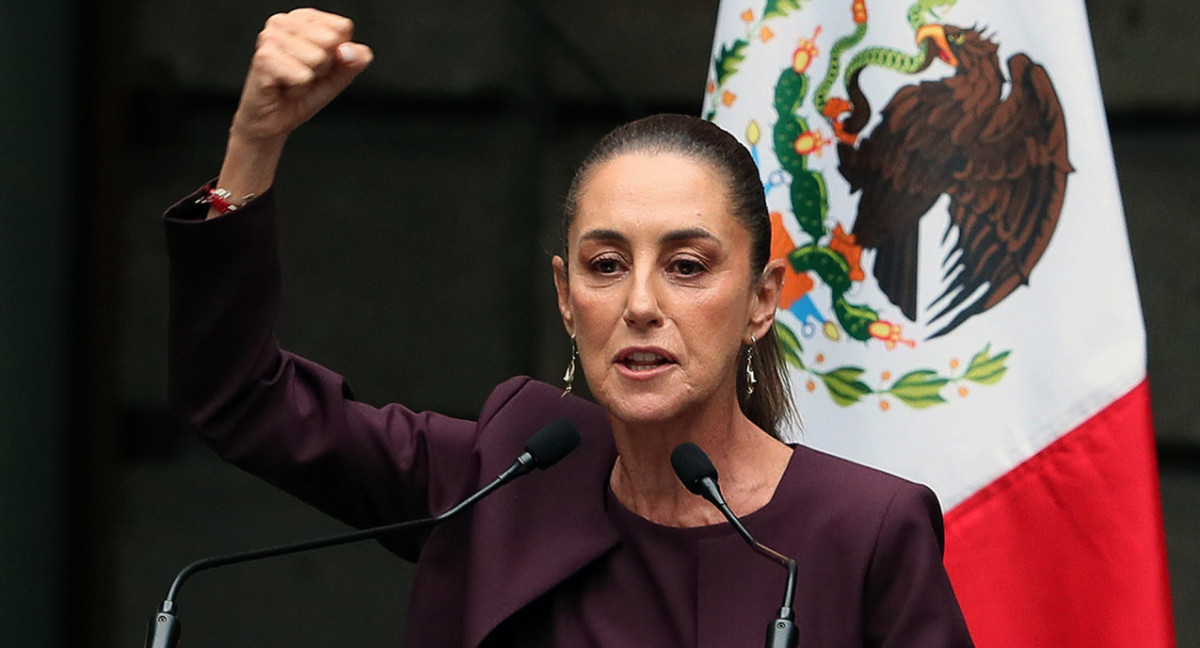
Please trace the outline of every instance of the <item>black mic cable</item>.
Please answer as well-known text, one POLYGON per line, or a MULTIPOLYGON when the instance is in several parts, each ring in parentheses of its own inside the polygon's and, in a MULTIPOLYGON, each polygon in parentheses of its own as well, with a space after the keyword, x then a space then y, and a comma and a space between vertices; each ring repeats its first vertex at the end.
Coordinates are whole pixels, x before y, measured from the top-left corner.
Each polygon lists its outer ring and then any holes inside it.
POLYGON ((670 459, 676 475, 688 490, 702 497, 717 507, 735 529, 757 553, 785 567, 788 573, 783 601, 775 619, 771 621, 766 633, 766 648, 795 648, 798 642, 798 629, 794 621, 794 594, 797 575, 796 561, 756 541, 725 502, 717 481, 717 471, 705 452, 694 443, 685 442, 675 448, 670 459))
POLYGON ((580 435, 574 424, 565 418, 550 424, 537 432, 527 441, 524 452, 494 480, 450 509, 436 516, 365 529, 338 535, 265 549, 198 560, 184 567, 176 576, 159 610, 149 624, 145 648, 176 648, 179 639, 180 625, 177 617, 175 600, 184 581, 194 573, 218 567, 340 545, 384 536, 394 532, 440 523, 455 516, 504 485, 536 469, 548 468, 574 450, 580 442, 580 435))

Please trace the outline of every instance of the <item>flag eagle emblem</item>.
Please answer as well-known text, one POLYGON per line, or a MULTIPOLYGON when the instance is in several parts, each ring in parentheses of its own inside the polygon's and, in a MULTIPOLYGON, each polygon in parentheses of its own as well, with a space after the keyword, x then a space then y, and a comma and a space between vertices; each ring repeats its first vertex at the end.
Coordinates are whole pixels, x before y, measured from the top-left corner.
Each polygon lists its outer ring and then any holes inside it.
MULTIPOLYGON (((951 26, 937 14, 957 0, 916 0, 906 13, 915 50, 862 44, 869 25, 865 0, 851 0, 852 29, 835 39, 826 54, 817 45, 822 26, 800 41, 772 87, 773 124, 765 130, 757 118, 749 120, 743 137, 760 165, 769 202, 773 193, 786 192, 791 210, 773 210, 772 256, 786 259, 790 268, 780 304, 799 326, 780 321, 777 328, 787 362, 806 375, 808 392, 820 382, 838 405, 850 406, 873 394, 885 410, 891 398, 917 409, 944 403, 948 389, 966 397, 968 384, 991 385, 1004 376, 1011 351, 993 351, 990 343, 947 359, 941 370, 923 366, 880 370, 878 380, 869 380, 864 365, 824 366, 824 353, 805 353, 805 345, 820 331, 831 343, 847 338, 891 350, 920 344, 906 329, 925 327, 924 341, 947 335, 971 318, 997 305, 1029 280, 1057 228, 1070 172, 1064 114, 1047 70, 1024 53, 1012 54, 1002 70, 997 40, 980 29, 951 26), (948 223, 941 239, 942 263, 919 267, 921 226, 938 203, 948 205, 948 223), (831 218, 827 173, 839 174, 858 204, 843 212, 846 224, 831 218), (875 115, 867 82, 898 74, 922 79, 897 88, 875 115), (882 309, 869 303, 864 265, 875 280, 880 301, 886 299, 895 308, 882 309), (939 274, 940 279, 920 282, 936 296, 919 304, 918 275, 939 274), (812 162, 830 148, 836 149, 836 170, 812 162), (930 75, 941 68, 950 72, 938 79, 930 75), (769 145, 774 162, 760 154, 769 145)), ((706 95, 706 118, 734 108, 738 98, 736 77, 744 61, 776 36, 771 23, 803 9, 804 0, 768 0, 761 12, 743 11, 744 36, 718 44, 706 95)))
POLYGON ((939 59, 955 67, 953 76, 900 88, 882 110, 882 120, 862 141, 855 142, 858 128, 869 118, 870 105, 858 85, 861 68, 848 77, 848 117, 837 116, 839 171, 860 197, 852 232, 860 245, 877 250, 873 272, 883 293, 911 320, 917 319, 917 241, 919 220, 943 194, 948 195, 951 227, 946 236, 958 236, 943 265, 947 286, 930 305, 939 307, 932 322, 954 315, 930 338, 948 333, 968 318, 989 309, 1025 283, 1049 243, 1062 208, 1068 174, 1072 171, 1067 154, 1066 128, 1059 100, 1046 70, 1021 52, 1008 59, 1008 95, 1002 99, 1006 80, 999 63, 996 44, 977 29, 928 24, 918 29, 917 42, 926 44, 926 60, 939 59))

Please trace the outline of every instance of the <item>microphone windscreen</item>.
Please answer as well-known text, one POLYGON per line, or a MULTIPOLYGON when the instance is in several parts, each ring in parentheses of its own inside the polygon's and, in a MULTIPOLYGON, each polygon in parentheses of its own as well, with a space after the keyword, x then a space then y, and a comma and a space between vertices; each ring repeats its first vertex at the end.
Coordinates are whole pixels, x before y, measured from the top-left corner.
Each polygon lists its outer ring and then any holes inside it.
POLYGON ((707 492, 701 485, 701 480, 706 477, 717 480, 717 472, 711 461, 702 449, 694 443, 686 442, 676 447, 671 454, 671 464, 677 476, 689 491, 702 496, 707 492))
POLYGON ((525 450, 532 456, 534 465, 539 468, 547 468, 560 460, 575 449, 580 444, 580 435, 575 425, 569 419, 561 419, 551 423, 534 434, 526 443, 525 450))

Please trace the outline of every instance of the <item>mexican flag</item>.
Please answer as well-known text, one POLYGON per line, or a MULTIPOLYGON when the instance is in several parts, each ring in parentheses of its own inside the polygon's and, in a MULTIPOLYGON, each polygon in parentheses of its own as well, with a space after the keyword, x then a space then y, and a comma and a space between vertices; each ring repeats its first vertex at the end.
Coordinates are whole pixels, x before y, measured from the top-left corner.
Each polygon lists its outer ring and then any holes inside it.
POLYGON ((723 0, 719 17, 703 114, 741 138, 758 160, 774 225, 773 252, 790 264, 778 325, 804 426, 792 431, 798 441, 928 484, 940 497, 947 524, 945 561, 976 643, 981 647, 1173 647, 1174 643, 1146 367, 1144 330, 1083 1, 919 0, 911 5, 857 0, 723 0))

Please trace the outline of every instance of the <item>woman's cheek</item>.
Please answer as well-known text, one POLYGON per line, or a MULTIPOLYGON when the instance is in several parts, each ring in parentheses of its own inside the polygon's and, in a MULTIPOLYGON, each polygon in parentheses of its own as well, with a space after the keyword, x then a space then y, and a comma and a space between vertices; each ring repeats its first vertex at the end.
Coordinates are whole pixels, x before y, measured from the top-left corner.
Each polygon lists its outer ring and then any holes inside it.
MULTIPOLYGON (((622 310, 622 306, 616 298, 607 291, 584 288, 573 295, 574 311, 579 326, 588 328, 589 332, 593 334, 598 333, 604 329, 611 329, 615 321, 619 320, 622 310)), ((608 337, 607 330, 601 337, 608 337)))
POLYGON ((604 343, 611 337, 612 317, 605 311, 612 310, 605 305, 604 300, 597 300, 594 295, 584 294, 574 299, 573 309, 576 326, 576 342, 585 374, 594 377, 599 367, 604 361, 604 343))

